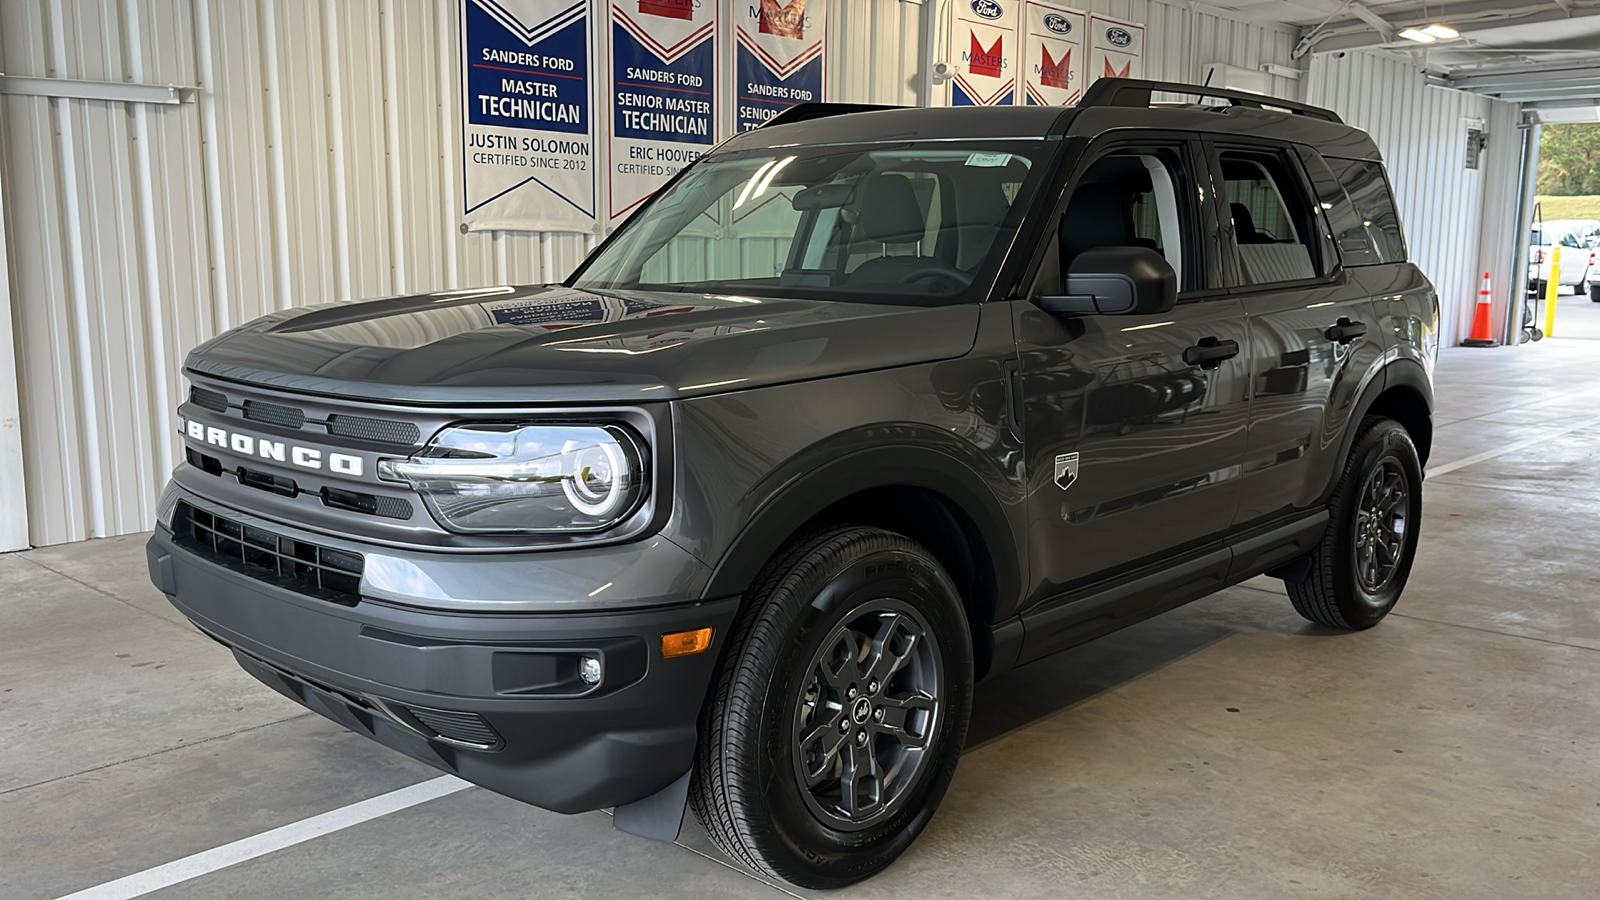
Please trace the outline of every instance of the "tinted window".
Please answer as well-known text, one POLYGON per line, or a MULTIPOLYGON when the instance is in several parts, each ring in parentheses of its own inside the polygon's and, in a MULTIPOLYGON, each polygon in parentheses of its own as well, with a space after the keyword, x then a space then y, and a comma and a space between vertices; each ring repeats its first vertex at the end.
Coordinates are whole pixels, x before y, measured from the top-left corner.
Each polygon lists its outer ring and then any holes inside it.
POLYGON ((1343 264, 1347 266, 1373 265, 1382 262, 1374 251, 1362 218, 1357 212, 1348 195, 1320 154, 1309 147, 1298 147, 1298 154, 1310 178, 1317 202, 1332 234, 1343 264))
POLYGON ((1327 256, 1320 229, 1310 201, 1285 154, 1279 152, 1223 150, 1219 155, 1224 184, 1223 199, 1232 222, 1242 283, 1255 285, 1311 279, 1326 273, 1322 260, 1327 256))
POLYGON ((1380 262, 1389 263, 1406 261, 1406 254, 1401 226, 1393 197, 1381 162, 1328 158, 1327 162, 1351 199, 1367 230, 1369 239, 1380 262))
POLYGON ((1115 150, 1099 158, 1080 176, 1069 194, 1059 233, 1060 255, 1047 270, 1041 270, 1040 279, 1055 282, 1040 288, 1051 292, 1059 283, 1060 275, 1081 252, 1100 247, 1128 246, 1149 248, 1161 254, 1177 273, 1180 292, 1204 287, 1203 275, 1198 260, 1198 242, 1193 225, 1195 214, 1189 199, 1194 193, 1183 155, 1173 148, 1115 150))

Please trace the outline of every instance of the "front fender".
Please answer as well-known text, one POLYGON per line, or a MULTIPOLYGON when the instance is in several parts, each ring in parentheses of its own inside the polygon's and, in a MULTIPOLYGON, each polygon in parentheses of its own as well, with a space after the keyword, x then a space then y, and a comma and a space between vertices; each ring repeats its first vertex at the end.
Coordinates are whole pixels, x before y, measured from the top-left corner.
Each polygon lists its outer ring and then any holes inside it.
MULTIPOLYGON (((708 598, 738 594, 748 590, 761 568, 805 522, 841 500, 874 488, 905 486, 920 488, 938 494, 966 514, 976 528, 984 546, 974 551, 986 554, 993 563, 999 607, 992 615, 1001 619, 1009 616, 1021 591, 1022 571, 1014 513, 1021 510, 1021 496, 1008 496, 1005 504, 996 494, 995 486, 977 474, 985 465, 973 447, 924 426, 881 426, 877 432, 899 433, 900 440, 861 447, 861 435, 842 435, 792 458, 763 481, 765 498, 716 564, 703 596, 708 598), (916 436, 916 444, 904 439, 916 436)), ((996 474, 995 481, 1009 483, 996 474)))

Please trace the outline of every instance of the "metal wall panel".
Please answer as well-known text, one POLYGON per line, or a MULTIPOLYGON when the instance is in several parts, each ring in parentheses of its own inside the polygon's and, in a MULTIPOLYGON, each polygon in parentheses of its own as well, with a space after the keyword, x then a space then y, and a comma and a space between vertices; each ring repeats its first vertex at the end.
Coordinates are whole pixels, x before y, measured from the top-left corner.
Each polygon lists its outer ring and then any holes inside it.
MULTIPOLYGON (((14 75, 200 86, 194 102, 172 107, 19 96, 0 97, 0 158, 30 542, 47 544, 149 529, 157 491, 176 460, 172 413, 185 387, 179 369, 186 350, 219 331, 291 305, 502 282, 539 282, 563 278, 595 244, 591 235, 496 232, 460 234, 456 6, 445 0, 6 0, 0 4, 0 70, 14 75)), ((924 103, 929 29, 947 20, 948 0, 827 0, 830 32, 829 91, 831 99, 890 104, 924 103)), ((1089 9, 1148 24, 1146 76, 1192 81, 1206 62, 1290 64, 1291 30, 1231 21, 1178 2, 1095 0, 1089 9)), ((1273 77, 1273 92, 1292 97, 1295 82, 1273 77)))
POLYGON ((1482 271, 1492 271, 1502 303, 1508 301, 1517 279, 1509 272, 1520 140, 1517 132, 1518 106, 1469 93, 1428 86, 1410 59, 1367 52, 1316 55, 1311 64, 1306 101, 1336 110, 1348 122, 1371 132, 1387 163, 1412 258, 1431 278, 1441 299, 1443 342, 1457 345, 1469 329, 1482 271), (1484 119, 1490 142, 1477 170, 1465 168, 1467 119, 1484 119))

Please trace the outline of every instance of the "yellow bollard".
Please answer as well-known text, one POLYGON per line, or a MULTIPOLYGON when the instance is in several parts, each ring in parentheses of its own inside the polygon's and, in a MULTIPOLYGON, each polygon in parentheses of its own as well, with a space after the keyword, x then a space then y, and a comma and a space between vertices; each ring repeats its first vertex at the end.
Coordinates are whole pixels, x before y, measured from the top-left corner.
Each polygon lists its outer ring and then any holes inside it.
POLYGON ((1547 338, 1553 336, 1557 299, 1559 291, 1559 279, 1561 246, 1558 242, 1553 247, 1549 274, 1546 287, 1544 333, 1547 338))

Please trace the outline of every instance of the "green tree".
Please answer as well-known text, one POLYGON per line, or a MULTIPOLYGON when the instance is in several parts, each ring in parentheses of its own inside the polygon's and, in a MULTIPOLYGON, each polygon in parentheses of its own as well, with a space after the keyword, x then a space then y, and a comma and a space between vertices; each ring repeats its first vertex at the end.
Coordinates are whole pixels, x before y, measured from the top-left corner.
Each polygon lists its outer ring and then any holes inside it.
POLYGON ((1585 123, 1581 124, 1547 124, 1542 127, 1537 192, 1542 195, 1571 196, 1600 194, 1600 124, 1585 123))

